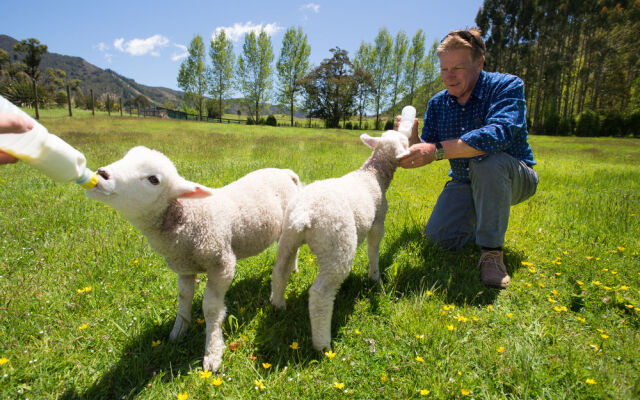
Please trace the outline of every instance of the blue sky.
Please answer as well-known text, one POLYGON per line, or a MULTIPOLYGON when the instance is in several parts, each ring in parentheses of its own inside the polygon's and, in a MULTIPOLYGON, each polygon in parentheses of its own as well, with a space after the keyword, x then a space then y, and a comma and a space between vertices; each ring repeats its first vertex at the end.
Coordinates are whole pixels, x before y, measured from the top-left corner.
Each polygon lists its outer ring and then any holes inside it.
POLYGON ((474 26, 475 17, 483 0, 371 0, 363 1, 341 0, 289 0, 165 1, 110 0, 105 2, 33 0, 26 1, 0 0, 0 34, 6 34, 18 40, 34 37, 48 46, 50 52, 80 57, 101 68, 108 68, 148 86, 160 86, 177 89, 177 76, 180 65, 186 55, 186 48, 195 34, 200 34, 207 44, 217 28, 222 28, 235 39, 234 48, 237 55, 241 50, 244 36, 247 31, 263 29, 271 34, 276 60, 284 33, 289 26, 300 26, 307 36, 311 49, 311 61, 315 66, 331 55, 329 49, 338 46, 353 55, 362 41, 371 43, 381 28, 386 27, 393 36, 401 29, 411 38, 419 28, 424 31, 428 45, 441 38, 450 30, 474 26))

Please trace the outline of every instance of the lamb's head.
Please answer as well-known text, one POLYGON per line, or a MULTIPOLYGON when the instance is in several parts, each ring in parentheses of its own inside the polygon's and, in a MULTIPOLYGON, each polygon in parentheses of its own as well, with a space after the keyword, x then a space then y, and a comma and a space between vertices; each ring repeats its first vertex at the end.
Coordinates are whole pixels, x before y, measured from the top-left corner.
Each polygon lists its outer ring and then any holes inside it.
POLYGON ((372 137, 367 134, 362 134, 360 137, 362 142, 374 150, 374 153, 380 153, 384 157, 397 160, 409 153, 409 142, 407 137, 403 134, 393 130, 388 130, 379 137, 372 137))
POLYGON ((182 178, 171 161, 162 153, 141 146, 133 148, 121 159, 109 165, 98 169, 99 181, 95 187, 87 191, 88 197, 105 202, 121 212, 130 219, 135 219, 154 211, 160 212, 165 210, 171 201, 183 197, 205 197, 211 194, 210 189, 182 178))

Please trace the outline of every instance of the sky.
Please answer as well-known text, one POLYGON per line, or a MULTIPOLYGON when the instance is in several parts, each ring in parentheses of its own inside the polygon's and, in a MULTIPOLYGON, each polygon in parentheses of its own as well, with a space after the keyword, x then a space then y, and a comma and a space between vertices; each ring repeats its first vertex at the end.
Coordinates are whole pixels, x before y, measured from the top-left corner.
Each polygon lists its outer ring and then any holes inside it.
POLYGON ((178 89, 177 82, 178 71, 187 54, 187 46, 197 33, 202 36, 208 49, 210 40, 217 30, 223 29, 233 40, 235 54, 241 53, 245 32, 265 30, 271 37, 275 59, 279 56, 284 32, 290 27, 301 27, 311 48, 310 61, 315 66, 331 56, 330 48, 341 47, 352 57, 362 42, 372 43, 381 28, 386 28, 393 37, 403 29, 410 39, 421 28, 425 33, 427 48, 451 30, 475 26, 475 18, 483 0, 283 0, 171 1, 111 0, 103 2, 56 0, 0 0, 0 32, 19 40, 34 38, 47 45, 49 52, 80 57, 101 68, 110 69, 141 84, 178 89))

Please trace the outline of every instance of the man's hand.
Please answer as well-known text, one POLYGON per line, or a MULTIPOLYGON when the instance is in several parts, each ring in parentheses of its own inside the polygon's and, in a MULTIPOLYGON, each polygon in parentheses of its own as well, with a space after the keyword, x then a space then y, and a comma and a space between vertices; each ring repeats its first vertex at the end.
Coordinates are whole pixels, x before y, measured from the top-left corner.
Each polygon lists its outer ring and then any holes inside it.
POLYGON ((0 133, 23 133, 33 129, 33 122, 29 119, 20 114, 10 113, 0 113, 0 133))
POLYGON ((431 143, 420 143, 412 145, 409 149, 410 153, 403 157, 399 161, 399 166, 403 168, 408 169, 420 167, 430 163, 435 160, 435 144, 431 143))
MULTIPOLYGON (((412 129, 411 135, 409 139, 409 144, 412 145, 416 144, 421 143, 421 141, 418 135, 418 128, 419 122, 417 118, 415 118, 414 123, 412 129)), ((394 127, 395 130, 398 130, 401 118, 401 115, 398 115, 395 122, 394 127)))
MULTIPOLYGON (((0 113, 0 134, 5 133, 23 133, 33 129, 33 122, 29 119, 20 114, 8 113, 0 113)), ((17 162, 18 159, 0 150, 0 165, 17 162)))

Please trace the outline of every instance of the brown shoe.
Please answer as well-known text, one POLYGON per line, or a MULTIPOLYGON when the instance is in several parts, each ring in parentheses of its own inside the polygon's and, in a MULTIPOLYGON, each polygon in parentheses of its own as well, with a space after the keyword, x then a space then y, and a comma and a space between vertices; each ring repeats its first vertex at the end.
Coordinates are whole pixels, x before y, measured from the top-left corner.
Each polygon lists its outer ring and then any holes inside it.
POLYGON ((491 287, 504 289, 510 284, 510 277, 507 272, 506 267, 503 261, 503 252, 499 250, 482 250, 480 260, 478 265, 481 270, 481 280, 484 285, 491 287))

